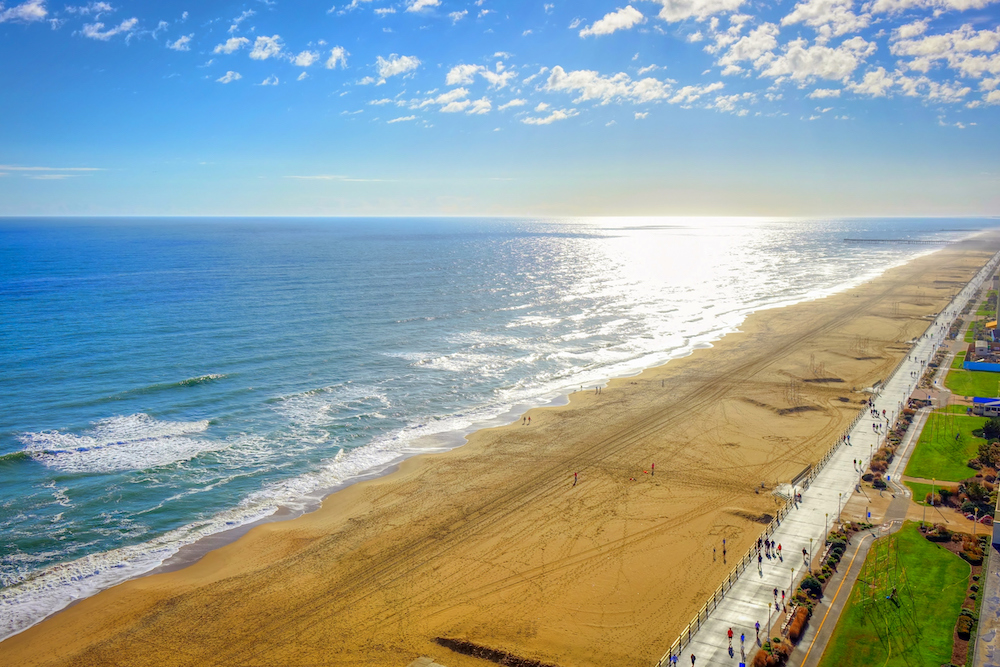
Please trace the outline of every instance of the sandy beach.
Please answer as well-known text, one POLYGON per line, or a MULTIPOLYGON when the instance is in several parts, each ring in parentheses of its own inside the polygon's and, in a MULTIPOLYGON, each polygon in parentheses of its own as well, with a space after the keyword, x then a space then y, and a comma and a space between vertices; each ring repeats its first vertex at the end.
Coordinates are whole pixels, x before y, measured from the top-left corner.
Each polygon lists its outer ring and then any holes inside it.
POLYGON ((130 581, 86 600, 0 644, 0 665, 405 665, 422 655, 448 666, 490 664, 443 647, 436 638, 457 639, 552 665, 653 665, 760 532, 778 503, 770 491, 820 458, 859 413, 867 388, 890 373, 931 319, 999 248, 1000 235, 990 234, 925 256, 852 290, 806 303, 757 313, 712 347, 604 388, 574 393, 566 406, 528 411, 531 421, 477 432, 458 450, 409 458, 395 473, 336 492, 314 513, 289 521, 262 525, 184 569, 130 581))

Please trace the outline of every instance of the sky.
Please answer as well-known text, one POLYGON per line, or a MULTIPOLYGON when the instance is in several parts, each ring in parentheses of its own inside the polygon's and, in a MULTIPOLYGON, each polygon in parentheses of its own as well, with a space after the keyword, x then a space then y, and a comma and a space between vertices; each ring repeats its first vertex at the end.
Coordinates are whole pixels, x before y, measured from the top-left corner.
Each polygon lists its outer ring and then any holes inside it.
POLYGON ((1000 0, 572 0, 336 0, 335 4, 291 0, 95 2, 79 4, 16 0, 0 4, 0 216, 71 215, 289 215, 316 216, 405 215, 769 215, 778 216, 1000 215, 1000 0))

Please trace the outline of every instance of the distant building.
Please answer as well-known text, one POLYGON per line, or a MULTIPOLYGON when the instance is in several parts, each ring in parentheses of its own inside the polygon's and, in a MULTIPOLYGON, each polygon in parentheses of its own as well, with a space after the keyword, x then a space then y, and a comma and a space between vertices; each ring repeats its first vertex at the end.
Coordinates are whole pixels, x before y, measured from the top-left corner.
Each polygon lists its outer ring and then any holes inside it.
POLYGON ((987 417, 993 417, 1000 416, 1000 398, 986 398, 974 397, 972 410, 974 414, 987 417))

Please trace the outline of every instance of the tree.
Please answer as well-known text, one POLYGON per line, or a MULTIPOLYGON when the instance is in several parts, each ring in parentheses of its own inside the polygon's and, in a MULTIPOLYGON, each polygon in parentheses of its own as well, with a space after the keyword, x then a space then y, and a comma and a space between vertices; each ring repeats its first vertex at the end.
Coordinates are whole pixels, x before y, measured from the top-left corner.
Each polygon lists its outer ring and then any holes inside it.
POLYGON ((996 440, 1000 439, 1000 417, 991 417, 985 424, 982 429, 983 437, 988 440, 996 440))

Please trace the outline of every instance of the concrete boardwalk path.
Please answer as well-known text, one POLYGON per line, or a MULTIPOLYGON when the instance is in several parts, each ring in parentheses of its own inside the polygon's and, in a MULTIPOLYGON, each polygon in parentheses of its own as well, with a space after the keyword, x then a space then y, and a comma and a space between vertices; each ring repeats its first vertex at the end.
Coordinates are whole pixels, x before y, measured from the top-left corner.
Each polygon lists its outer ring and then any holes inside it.
MULTIPOLYGON (((757 649, 755 623, 760 622, 762 641, 766 636, 767 623, 776 621, 774 589, 778 589, 778 603, 784 590, 789 597, 808 566, 808 558, 803 558, 803 549, 820 559, 824 550, 825 536, 845 504, 855 492, 861 472, 853 461, 862 459, 864 467, 885 438, 885 432, 907 400, 947 333, 949 326, 981 283, 994 272, 1000 257, 999 252, 990 261, 935 319, 888 381, 881 386, 875 398, 879 419, 870 417, 867 408, 849 433, 850 444, 838 447, 822 469, 801 493, 803 500, 783 518, 770 538, 782 546, 783 559, 765 558, 759 571, 755 563, 747 567, 710 613, 693 628, 689 642, 687 632, 682 637, 680 647, 674 649, 679 665, 686 667, 693 655, 697 658, 694 667, 733 667, 751 660, 757 649), (740 633, 745 634, 745 660, 741 654, 740 633), (735 635, 730 651, 727 633, 731 627, 735 635), (883 424, 881 432, 874 431, 872 424, 883 424)), ((889 473, 890 482, 903 472, 897 463, 889 473)), ((901 502, 909 501, 905 494, 899 493, 901 502)), ((872 517, 872 523, 883 521, 883 517, 872 517)), ((825 645, 816 648, 821 654, 825 645)))

